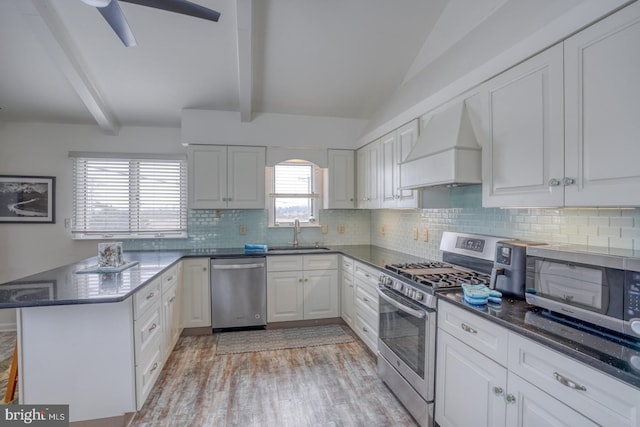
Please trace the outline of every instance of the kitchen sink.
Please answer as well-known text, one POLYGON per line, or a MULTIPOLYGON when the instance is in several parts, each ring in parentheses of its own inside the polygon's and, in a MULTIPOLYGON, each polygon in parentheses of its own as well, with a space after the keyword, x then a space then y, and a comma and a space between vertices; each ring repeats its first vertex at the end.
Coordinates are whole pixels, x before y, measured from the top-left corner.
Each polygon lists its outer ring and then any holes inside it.
POLYGON ((316 253, 320 253, 325 251, 329 251, 330 249, 326 247, 304 246, 295 247, 287 246, 282 247, 268 247, 268 253, 273 254, 293 254, 316 253))

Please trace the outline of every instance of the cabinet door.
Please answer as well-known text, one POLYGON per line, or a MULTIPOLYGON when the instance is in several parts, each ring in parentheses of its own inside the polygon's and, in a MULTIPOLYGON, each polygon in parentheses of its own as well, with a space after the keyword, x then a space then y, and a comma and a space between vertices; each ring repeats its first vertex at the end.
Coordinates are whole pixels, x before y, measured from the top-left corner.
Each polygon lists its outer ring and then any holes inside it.
POLYGON ((563 49, 559 44, 490 80, 485 87, 488 105, 486 118, 488 132, 482 152, 482 167, 483 207, 532 206, 562 206, 564 202, 564 188, 561 184, 564 176, 563 83, 563 49))
POLYGON ((442 427, 505 427, 505 420, 506 402, 504 396, 507 383, 507 369, 469 347, 439 328, 438 332, 436 381, 435 420, 442 427))
POLYGON ((304 280, 304 320, 312 319, 331 318, 340 317, 338 275, 336 270, 319 271, 305 271, 304 280))
POLYGON ((228 190, 227 207, 239 209, 255 208, 260 209, 265 209, 265 167, 266 163, 264 147, 228 146, 228 190))
POLYGON ((355 289, 353 275, 344 271, 342 272, 341 291, 341 313, 343 320, 354 329, 355 304, 354 297, 355 289))
POLYGON ((196 258, 183 260, 183 284, 182 307, 182 325, 184 328, 197 327, 211 327, 211 310, 210 297, 209 258, 196 258))
POLYGON ((226 208, 227 204, 227 146, 210 146, 190 145, 188 151, 188 193, 189 207, 192 209, 203 209, 226 208))
POLYGON ((302 271, 281 271, 279 272, 269 272, 267 275, 267 322, 273 322, 303 320, 303 315, 304 292, 303 290, 303 275, 302 271))
POLYGON ((397 134, 395 131, 385 136, 380 140, 380 173, 381 177, 380 198, 380 203, 382 208, 395 208, 398 195, 399 174, 396 172, 399 170, 397 165, 398 161, 397 154, 397 134))
POLYGON ((177 286, 173 286, 166 290, 163 290, 162 301, 162 310, 163 318, 162 316, 163 334, 163 354, 165 361, 172 351, 174 343, 173 338, 175 334, 175 330, 174 317, 176 312, 177 290, 177 286))
POLYGON ((355 192, 355 174, 354 151, 350 150, 328 149, 328 169, 325 176, 324 209, 341 209, 354 208, 356 195, 355 192))
POLYGON ((511 372, 508 379, 506 425, 516 427, 570 427, 577 426, 584 427, 599 426, 597 424, 582 415, 511 372))
POLYGON ((356 192, 357 196, 356 203, 357 208, 366 209, 367 205, 367 196, 368 186, 367 182, 368 172, 368 155, 366 146, 356 151, 356 192))
MULTIPOLYGON (((397 133, 396 144, 396 163, 394 172, 396 185, 398 187, 402 186, 399 163, 404 161, 414 146, 418 138, 419 120, 416 119, 399 128, 396 132, 397 133)), ((396 193, 396 207, 401 208, 418 208, 418 196, 419 192, 416 190, 402 190, 397 188, 396 193)))
POLYGON ((565 41, 565 118, 566 133, 565 148, 567 185, 565 189, 565 204, 573 206, 640 206, 640 144, 637 139, 640 134, 640 123, 637 104, 640 99, 640 85, 637 80, 640 73, 640 56, 637 49, 640 44, 640 3, 635 3, 573 36, 565 41))
POLYGON ((367 207, 370 209, 380 208, 380 150, 381 144, 379 140, 368 145, 368 153, 367 157, 368 169, 367 181, 368 187, 368 196, 367 207))

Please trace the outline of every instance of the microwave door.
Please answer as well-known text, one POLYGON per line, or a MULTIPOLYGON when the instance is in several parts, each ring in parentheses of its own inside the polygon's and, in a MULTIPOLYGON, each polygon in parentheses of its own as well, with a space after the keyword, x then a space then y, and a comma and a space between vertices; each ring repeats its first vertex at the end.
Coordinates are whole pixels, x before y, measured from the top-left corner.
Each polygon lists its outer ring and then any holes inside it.
POLYGON ((582 307, 600 313, 607 313, 609 292, 602 270, 562 263, 553 262, 546 260, 536 260, 536 276, 535 283, 536 293, 541 296, 565 303, 569 305, 582 307))

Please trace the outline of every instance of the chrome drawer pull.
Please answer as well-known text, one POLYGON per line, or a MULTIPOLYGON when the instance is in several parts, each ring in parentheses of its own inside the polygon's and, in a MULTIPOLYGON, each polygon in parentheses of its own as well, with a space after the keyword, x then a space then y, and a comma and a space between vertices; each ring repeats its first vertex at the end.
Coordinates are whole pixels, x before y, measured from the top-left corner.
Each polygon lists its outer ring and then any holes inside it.
POLYGON ((158 367, 158 362, 156 362, 151 369, 150 372, 151 373, 157 369, 158 367))
POLYGON ((155 323, 153 323, 151 327, 150 327, 148 331, 151 332, 155 329, 157 328, 157 324, 155 323))
POLYGON ((516 401, 516 397, 512 394, 507 394, 505 397, 505 401, 510 404, 514 404, 516 401))
POLYGON ((471 334, 477 334, 477 330, 474 329, 463 323, 462 322, 461 327, 465 332, 473 333, 471 334))
POLYGON ((498 396, 499 396, 503 395, 504 391, 502 387, 495 386, 493 389, 494 394, 498 396))
POLYGON ((586 387, 579 384, 565 377, 557 372, 554 372, 554 378, 563 385, 576 390, 583 391, 587 391, 586 387))
POLYGON ((154 297, 154 293, 152 292, 146 296, 147 301, 148 300, 154 297))
POLYGON ((171 298, 170 298, 169 302, 172 303, 175 301, 176 297, 174 296, 171 298))

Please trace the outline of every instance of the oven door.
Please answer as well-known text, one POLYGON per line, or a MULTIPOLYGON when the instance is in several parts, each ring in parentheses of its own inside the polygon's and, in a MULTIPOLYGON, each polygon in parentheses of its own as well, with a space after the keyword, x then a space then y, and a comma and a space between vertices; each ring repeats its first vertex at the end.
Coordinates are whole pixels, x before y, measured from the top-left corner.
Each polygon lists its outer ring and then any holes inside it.
POLYGON ((378 289, 379 297, 379 316, 378 349, 380 356, 384 357, 412 386, 427 402, 433 400, 434 388, 435 330, 435 311, 416 304, 411 300, 390 290, 378 289))

